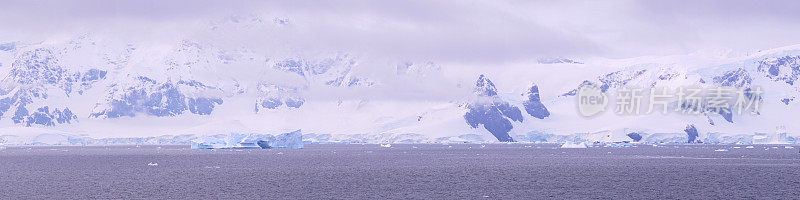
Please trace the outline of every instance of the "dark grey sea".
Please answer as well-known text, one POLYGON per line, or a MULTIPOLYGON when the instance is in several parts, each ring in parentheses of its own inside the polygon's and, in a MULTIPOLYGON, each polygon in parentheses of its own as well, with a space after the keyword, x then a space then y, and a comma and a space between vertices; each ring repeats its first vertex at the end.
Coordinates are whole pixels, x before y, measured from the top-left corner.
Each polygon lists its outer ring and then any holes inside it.
POLYGON ((10 147, 0 151, 0 198, 5 199, 552 199, 800 199, 800 148, 787 148, 783 145, 763 146, 757 145, 752 148, 716 145, 640 145, 633 147, 597 147, 585 149, 559 149, 558 145, 532 144, 398 144, 388 148, 377 145, 345 144, 309 144, 305 149, 196 150, 183 146, 10 147))

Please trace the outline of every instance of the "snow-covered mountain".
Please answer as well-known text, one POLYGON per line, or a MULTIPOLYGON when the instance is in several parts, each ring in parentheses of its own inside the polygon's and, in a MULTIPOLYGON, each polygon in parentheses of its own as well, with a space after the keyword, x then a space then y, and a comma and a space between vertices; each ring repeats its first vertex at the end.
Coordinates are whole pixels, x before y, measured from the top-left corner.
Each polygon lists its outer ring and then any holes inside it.
POLYGON ((684 55, 619 59, 594 58, 572 59, 535 59, 504 68, 481 67, 464 73, 458 66, 438 63, 434 60, 411 60, 375 58, 356 52, 299 52, 289 47, 257 48, 237 43, 228 44, 222 39, 230 32, 277 32, 292 28, 287 19, 265 20, 253 16, 212 22, 203 33, 156 44, 88 33, 78 34, 68 39, 48 39, 41 41, 0 41, 0 143, 29 144, 41 135, 59 135, 60 141, 84 141, 80 144, 112 143, 101 138, 120 138, 137 143, 185 143, 196 135, 239 133, 282 133, 301 129, 307 142, 521 142, 561 142, 565 141, 614 142, 619 141, 748 143, 758 135, 788 135, 778 142, 794 142, 800 131, 800 124, 796 123, 800 85, 795 85, 800 73, 800 45, 735 56, 684 55), (705 111, 698 115, 669 114, 618 115, 612 106, 598 116, 584 117, 579 114, 576 96, 580 86, 596 85, 613 98, 620 89, 634 87, 647 91, 651 88, 708 87, 722 86, 741 89, 750 97, 757 86, 764 92, 756 98, 762 105, 757 113, 734 114, 728 110, 712 110, 706 102, 694 107, 676 103, 669 105, 669 109, 705 111))

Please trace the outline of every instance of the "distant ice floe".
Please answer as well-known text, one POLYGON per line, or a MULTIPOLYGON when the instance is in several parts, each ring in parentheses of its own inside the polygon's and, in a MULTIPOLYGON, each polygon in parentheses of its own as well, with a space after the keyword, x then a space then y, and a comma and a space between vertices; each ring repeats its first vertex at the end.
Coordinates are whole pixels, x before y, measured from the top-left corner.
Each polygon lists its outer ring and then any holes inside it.
POLYGON ((476 134, 465 134, 456 136, 442 137, 432 137, 420 134, 406 133, 408 134, 353 134, 349 135, 341 134, 321 134, 309 133, 303 135, 303 139, 306 144, 329 144, 333 143, 338 144, 399 144, 430 143, 495 143, 499 142, 495 137, 489 134, 482 135, 476 134))
POLYGON ((627 143, 608 143, 603 147, 633 147, 633 144, 627 143))
POLYGON ((303 137, 300 130, 278 135, 264 134, 246 134, 236 133, 209 135, 204 135, 200 136, 191 134, 154 136, 150 137, 110 138, 94 138, 87 136, 71 134, 71 133, 31 127, 19 128, 4 128, 1 133, 7 133, 0 136, 0 146, 6 145, 19 146, 92 146, 117 145, 192 145, 192 148, 204 149, 227 148, 303 148, 303 137))
POLYGON ((300 129, 292 132, 282 134, 274 136, 267 134, 249 134, 233 133, 222 136, 222 135, 202 137, 192 141, 191 148, 194 149, 261 149, 284 148, 298 149, 303 148, 302 135, 300 129))
MULTIPOLYGON (((222 126, 226 123, 215 123, 213 127, 205 127, 181 131, 179 135, 169 135, 142 137, 112 138, 93 138, 89 136, 44 128, 32 127, 12 127, 0 128, 0 143, 9 146, 92 146, 115 145, 191 145, 195 148, 202 149, 229 148, 261 148, 269 146, 269 148, 303 148, 301 144, 328 144, 332 143, 345 144, 405 144, 428 143, 445 144, 468 143, 476 144, 501 143, 494 135, 469 133, 458 135, 439 137, 414 133, 384 133, 374 134, 370 133, 354 134, 331 134, 316 132, 276 135, 262 131, 255 131, 243 126, 222 126), (194 134, 192 133, 205 133, 206 135, 194 134)), ((559 134, 548 132, 533 131, 522 134, 510 134, 518 143, 540 143, 563 144, 567 142, 580 143, 601 147, 626 147, 641 144, 681 144, 688 143, 689 139, 688 134, 683 132, 661 133, 649 133, 645 131, 630 130, 627 134, 618 134, 608 131, 589 133, 559 134)), ((766 135, 768 144, 785 144, 780 146, 794 145, 798 139, 780 134, 754 134, 724 135, 717 133, 704 133, 695 139, 706 144, 736 144, 743 148, 747 145, 762 144, 757 136, 766 135)), ((785 148, 795 148, 789 146, 785 148)))
POLYGON ((567 142, 563 144, 562 144, 560 148, 588 148, 589 146, 584 142, 577 143, 571 142, 567 142))

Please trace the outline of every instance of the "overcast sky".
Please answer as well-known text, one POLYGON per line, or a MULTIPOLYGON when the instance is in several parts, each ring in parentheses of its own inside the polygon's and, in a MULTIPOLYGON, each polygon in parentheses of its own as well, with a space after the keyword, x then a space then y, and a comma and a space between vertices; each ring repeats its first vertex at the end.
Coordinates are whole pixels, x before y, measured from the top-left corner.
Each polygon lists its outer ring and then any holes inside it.
POLYGON ((120 1, 92 0, 41 1, 28 0, 0 0, 0 42, 19 40, 35 41, 83 32, 98 32, 125 37, 137 36, 144 40, 192 34, 198 27, 229 16, 252 14, 289 19, 297 28, 284 37, 274 37, 298 48, 364 52, 397 56, 418 57, 443 61, 474 62, 505 62, 547 56, 596 56, 614 58, 625 58, 649 55, 666 55, 723 50, 745 51, 800 44, 800 1, 750 1, 732 0, 710 1, 501 1, 495 0, 479 1, 465 0, 443 1, 281 1, 266 3, 259 1, 217 1, 197 0, 175 1, 153 0, 120 1))

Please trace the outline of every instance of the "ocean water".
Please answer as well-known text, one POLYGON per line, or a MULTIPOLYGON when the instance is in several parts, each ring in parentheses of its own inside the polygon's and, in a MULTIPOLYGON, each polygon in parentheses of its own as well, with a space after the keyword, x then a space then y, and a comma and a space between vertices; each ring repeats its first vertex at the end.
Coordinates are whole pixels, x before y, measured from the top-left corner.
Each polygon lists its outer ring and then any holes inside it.
POLYGON ((236 150, 193 150, 186 146, 11 147, 0 151, 0 199, 375 199, 541 199, 545 198, 610 199, 662 199, 666 198, 683 199, 800 199, 800 148, 787 149, 783 146, 756 146, 752 148, 715 145, 641 145, 634 147, 596 147, 585 149, 559 149, 558 145, 504 144, 396 144, 388 148, 378 145, 342 144, 311 144, 304 149, 236 150))

